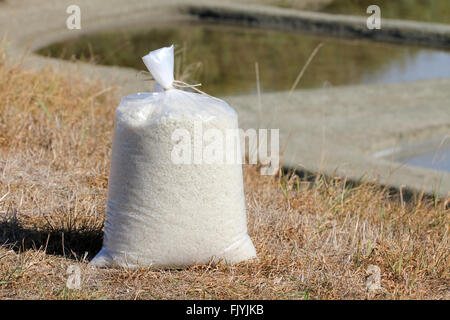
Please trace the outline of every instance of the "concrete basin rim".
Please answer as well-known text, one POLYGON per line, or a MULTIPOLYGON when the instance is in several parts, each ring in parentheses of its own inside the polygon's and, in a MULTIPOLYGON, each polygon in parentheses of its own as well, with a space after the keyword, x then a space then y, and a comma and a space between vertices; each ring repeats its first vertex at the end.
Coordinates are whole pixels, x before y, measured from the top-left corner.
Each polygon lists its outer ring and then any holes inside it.
MULTIPOLYGON (((52 33, 44 35, 30 48, 34 51, 29 53, 31 57, 36 58, 49 64, 56 59, 48 58, 38 55, 33 52, 52 42, 79 36, 78 32, 68 36, 68 34, 62 35, 58 31, 52 29, 52 33)), ((397 26, 405 26, 407 31, 413 26, 430 29, 441 33, 450 39, 450 26, 420 22, 406 21, 396 21, 386 21, 397 26)), ((244 6, 250 11, 254 10, 267 11, 268 9, 285 14, 289 11, 289 15, 308 14, 310 12, 302 11, 298 11, 290 9, 280 9, 271 7, 255 6, 244 6)), ((91 27, 85 28, 81 34, 90 34, 107 30, 114 25, 113 15, 109 19, 105 19, 99 27, 91 27)), ((196 0, 189 3, 177 3, 167 7, 172 10, 181 11, 185 10, 187 6, 195 7, 201 6, 196 0)), ((144 16, 137 20, 127 23, 122 23, 122 25, 139 25, 144 22, 148 26, 152 26, 159 25, 160 21, 156 21, 153 23, 149 23, 144 14, 144 16)), ((339 19, 348 18, 359 23, 366 20, 362 17, 340 15, 339 19)), ((118 67, 98 66, 93 66, 99 70, 105 70, 105 68, 114 69, 121 69, 125 72, 127 68, 118 67)), ((168 15, 165 22, 175 22, 180 20, 179 14, 174 20, 174 16, 168 15)), ((198 21, 193 15, 185 15, 180 19, 185 19, 185 21, 198 21)), ((313 12, 311 15, 317 17, 325 17, 329 19, 331 15, 313 12)), ((60 64, 76 66, 78 64, 67 61, 58 60, 60 64)), ((216 8, 222 6, 203 4, 201 5, 207 8, 216 8)), ((242 5, 230 5, 235 9, 243 9, 242 5)), ((426 45, 423 47, 437 47, 433 45, 426 45)), ((333 87, 332 90, 339 90, 339 87, 333 87)), ((24 41, 21 48, 15 48, 23 50, 24 41)), ((440 170, 434 173, 442 173, 440 170)), ((327 90, 326 87, 320 90, 327 90)), ((445 172, 443 176, 448 176, 445 172)), ((442 196, 446 196, 445 191, 442 196)), ((408 167, 412 170, 416 169, 408 167)), ((299 89, 298 92, 304 89, 299 89)), ((405 43, 400 41, 399 43, 405 43)), ((377 159, 377 157, 372 158, 377 159)))

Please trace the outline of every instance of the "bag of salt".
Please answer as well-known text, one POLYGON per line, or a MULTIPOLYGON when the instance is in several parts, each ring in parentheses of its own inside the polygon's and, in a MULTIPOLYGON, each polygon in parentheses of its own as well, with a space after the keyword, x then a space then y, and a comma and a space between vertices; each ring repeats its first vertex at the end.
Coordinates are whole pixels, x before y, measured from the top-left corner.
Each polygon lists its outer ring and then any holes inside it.
POLYGON ((111 160, 106 217, 102 249, 90 263, 94 265, 110 267, 118 266, 132 268, 140 266, 176 267, 213 261, 221 261, 229 264, 256 258, 256 251, 247 232, 242 166, 238 163, 231 164, 226 162, 206 163, 198 160, 198 150, 182 149, 181 158, 191 160, 190 165, 179 161, 180 153, 177 149, 178 144, 204 146, 199 128, 225 135, 228 129, 238 130, 237 113, 224 101, 204 95, 180 90, 173 88, 174 52, 172 46, 150 52, 142 59, 157 83, 152 93, 138 93, 124 97, 117 108, 111 160))

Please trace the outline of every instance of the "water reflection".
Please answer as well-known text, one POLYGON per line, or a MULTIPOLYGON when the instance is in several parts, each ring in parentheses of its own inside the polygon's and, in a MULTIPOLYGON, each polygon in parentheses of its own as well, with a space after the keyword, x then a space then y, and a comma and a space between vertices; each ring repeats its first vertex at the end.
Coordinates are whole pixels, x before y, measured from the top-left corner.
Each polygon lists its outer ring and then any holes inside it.
POLYGON ((437 78, 446 78, 450 77, 450 66, 449 53, 429 50, 420 50, 420 51, 406 55, 401 59, 394 60, 386 66, 371 74, 362 75, 361 82, 366 83, 390 83, 410 81, 437 78))
POLYGON ((420 167, 450 172, 450 148, 443 149, 433 152, 429 152, 421 154, 416 155, 408 158, 400 159, 400 163, 401 162, 407 165, 420 167))
POLYGON ((148 30, 136 29, 127 29, 85 36, 53 44, 38 51, 41 55, 48 55, 65 59, 78 59, 86 61, 93 61, 100 64, 125 66, 141 70, 146 70, 140 57, 159 47, 175 44, 180 54, 176 57, 177 77, 192 82, 201 82, 205 91, 214 95, 227 95, 256 92, 255 61, 259 66, 261 86, 263 92, 289 90, 302 67, 315 47, 321 42, 325 44, 316 56, 303 77, 299 87, 305 88, 379 82, 397 82, 442 77, 450 77, 450 52, 363 41, 345 40, 328 37, 313 36, 296 32, 286 32, 206 24, 191 24, 181 26, 148 30))

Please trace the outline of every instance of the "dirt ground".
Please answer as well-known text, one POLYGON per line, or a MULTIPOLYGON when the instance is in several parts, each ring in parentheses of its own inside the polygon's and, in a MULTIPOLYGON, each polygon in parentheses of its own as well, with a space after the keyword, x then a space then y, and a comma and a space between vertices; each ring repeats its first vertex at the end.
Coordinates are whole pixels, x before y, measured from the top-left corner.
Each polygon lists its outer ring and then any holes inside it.
POLYGON ((407 199, 382 187, 365 182, 356 185, 336 177, 300 177, 294 174, 280 174, 274 177, 261 176, 257 167, 245 166, 244 174, 249 233, 255 244, 260 261, 229 266, 217 265, 197 265, 185 269, 163 270, 144 268, 133 270, 90 269, 87 262, 101 249, 114 113, 119 97, 114 89, 88 79, 58 74, 50 70, 35 72, 0 61, 0 258, 0 299, 446 299, 450 299, 449 254, 449 203, 437 198, 422 197, 407 199), (74 268, 79 268, 81 280, 79 288, 69 285, 74 268))

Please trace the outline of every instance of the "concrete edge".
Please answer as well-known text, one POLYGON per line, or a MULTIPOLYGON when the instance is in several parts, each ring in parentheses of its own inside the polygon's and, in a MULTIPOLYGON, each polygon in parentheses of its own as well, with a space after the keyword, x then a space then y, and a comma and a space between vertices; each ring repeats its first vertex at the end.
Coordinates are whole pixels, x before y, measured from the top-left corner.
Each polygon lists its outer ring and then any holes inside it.
POLYGON ((361 38, 385 42, 421 45, 450 48, 450 25, 382 18, 381 30, 371 30, 367 28, 365 17, 345 15, 340 15, 260 6, 228 5, 212 5, 184 4, 179 9, 188 14, 193 15, 204 21, 218 21, 230 23, 243 24, 248 26, 278 29, 303 31, 318 34, 323 34, 351 38, 361 38))
MULTIPOLYGON (((342 37, 366 38, 371 40, 389 42, 418 44, 436 47, 450 47, 450 26, 434 24, 392 20, 384 19, 383 29, 387 26, 388 32, 374 32, 366 28, 365 18, 341 15, 337 16, 326 14, 259 6, 212 4, 202 4, 206 6, 201 8, 199 0, 188 3, 178 3, 170 5, 170 9, 179 13, 178 17, 183 16, 190 20, 192 19, 207 20, 215 18, 208 15, 212 12, 218 14, 217 21, 249 25, 255 27, 304 31, 321 34, 334 35, 342 37), (418 35, 413 35, 416 30, 418 35), (201 13, 206 11, 206 15, 201 13)), ((117 81, 122 84, 123 80, 131 82, 135 78, 135 73, 127 68, 85 65, 54 59, 46 58, 30 52, 31 60, 27 67, 36 66, 42 67, 51 66, 64 69, 68 67, 78 70, 92 78, 98 77, 108 83, 117 81), (112 73, 119 77, 111 77, 112 73), (95 74, 100 71, 100 75, 95 74)), ((120 20, 121 26, 137 24, 129 19, 122 19, 105 15, 100 27, 86 28, 84 34, 106 30, 113 26, 120 20)), ((65 38, 61 31, 55 30, 51 35, 43 37, 33 49, 41 47, 52 40, 65 38)), ((345 170, 338 170, 340 174, 356 178, 363 176, 368 173, 365 166, 365 170, 360 170, 356 173, 345 170)), ((137 12, 136 15, 142 22, 150 16, 145 12, 137 12)), ((420 193, 424 188, 416 188, 423 182, 411 184, 413 190, 420 193)), ((16 52, 27 50, 23 40, 22 44, 15 47, 16 52)), ((330 168, 322 170, 326 173, 336 172, 336 167, 330 168)), ((392 185, 398 189, 404 185, 390 181, 389 185, 392 185)), ((429 174, 430 170, 418 168, 412 170, 425 173, 429 174)), ((448 197, 448 193, 443 191, 438 196, 448 197)), ((315 170, 316 165, 312 165, 311 169, 315 170)), ((432 193, 428 189, 425 193, 432 193)), ((387 182, 381 180, 380 184, 387 182)), ((434 170, 433 174, 439 173, 434 170)), ((407 177, 408 172, 404 171, 407 177)))

